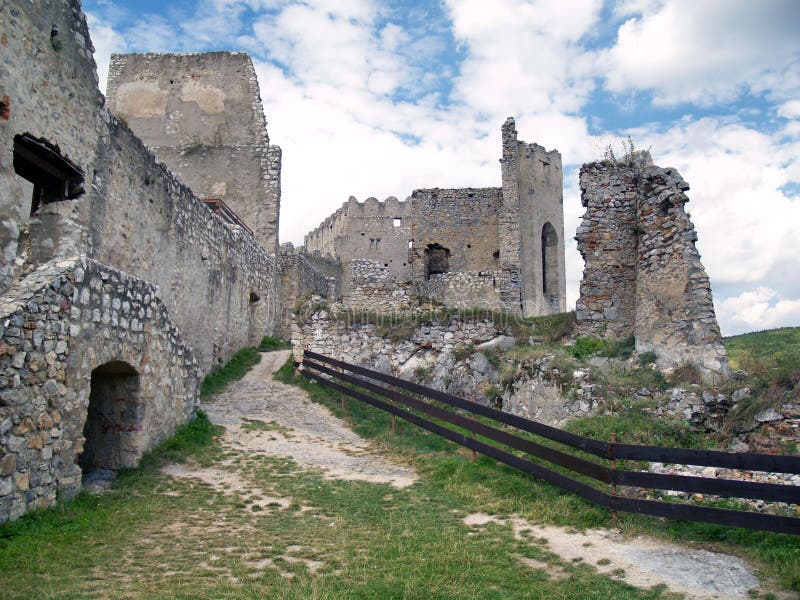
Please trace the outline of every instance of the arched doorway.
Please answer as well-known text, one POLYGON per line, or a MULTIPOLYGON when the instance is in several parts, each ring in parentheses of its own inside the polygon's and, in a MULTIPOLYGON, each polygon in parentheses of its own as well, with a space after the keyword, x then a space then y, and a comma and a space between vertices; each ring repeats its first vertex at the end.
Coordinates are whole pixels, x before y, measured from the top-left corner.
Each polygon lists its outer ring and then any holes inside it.
POLYGON ((111 361, 94 369, 91 374, 91 385, 87 417, 83 431, 85 441, 83 451, 78 457, 78 461, 85 478, 94 471, 103 470, 116 470, 122 467, 134 466, 143 449, 140 434, 144 418, 144 404, 141 400, 139 374, 130 364, 120 361, 111 361))
POLYGON ((542 267, 542 283, 543 295, 547 298, 558 297, 560 292, 558 260, 558 236, 554 228, 548 221, 542 228, 541 245, 542 267))

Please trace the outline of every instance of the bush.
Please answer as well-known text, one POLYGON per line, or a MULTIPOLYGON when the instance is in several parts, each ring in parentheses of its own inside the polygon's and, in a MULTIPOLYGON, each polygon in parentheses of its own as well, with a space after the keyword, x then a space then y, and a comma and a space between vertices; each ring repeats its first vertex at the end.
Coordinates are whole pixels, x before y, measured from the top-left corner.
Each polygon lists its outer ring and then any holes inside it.
POLYGON ((656 362, 657 358, 655 351, 648 351, 641 353, 638 357, 638 362, 640 366, 644 367, 648 365, 656 362))

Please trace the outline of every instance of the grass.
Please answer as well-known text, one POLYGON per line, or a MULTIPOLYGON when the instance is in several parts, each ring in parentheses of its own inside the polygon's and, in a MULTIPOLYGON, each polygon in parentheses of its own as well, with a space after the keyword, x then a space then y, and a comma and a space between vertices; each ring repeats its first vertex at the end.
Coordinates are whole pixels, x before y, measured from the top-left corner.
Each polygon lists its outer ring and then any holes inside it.
MULTIPOLYGON (((313 399, 345 418, 354 430, 396 461, 414 465, 420 481, 405 490, 377 484, 329 480, 286 459, 244 452, 214 442, 218 433, 202 414, 155 451, 138 468, 121 474, 110 491, 100 496, 81 495, 50 510, 30 515, 0 527, 0 598, 73 598, 98 597, 177 598, 344 598, 497 599, 546 598, 589 599, 675 598, 661 588, 638 590, 613 577, 600 575, 588 565, 563 560, 546 550, 536 538, 515 538, 509 523, 491 523, 479 528, 468 528, 461 519, 471 512, 484 512, 503 518, 516 515, 527 520, 579 529, 610 525, 610 512, 481 456, 474 464, 460 447, 398 419, 394 436, 389 414, 349 399, 343 412, 338 393, 296 376, 289 362, 275 375, 277 380, 302 386, 313 399), (193 461, 221 473, 236 473, 247 485, 242 489, 217 489, 195 480, 169 478, 158 467, 166 461, 193 461), (523 567, 514 556, 524 556, 545 564, 544 568, 523 567), (258 503, 257 495, 291 499, 286 509, 278 502, 258 503)), ((620 529, 631 535, 645 533, 738 553, 761 562, 765 574, 775 576, 789 589, 800 590, 800 542, 795 538, 711 526, 669 522, 632 515, 620 515, 620 529)), ((274 422, 251 419, 242 434, 267 435, 281 427, 274 422)), ((587 423, 582 431, 604 434, 587 423)), ((616 422, 601 425, 622 431, 616 422)))
POLYGON ((232 356, 228 363, 219 369, 205 376, 201 384, 201 397, 207 397, 213 394, 217 394, 224 390, 229 383, 240 379, 255 365, 260 361, 260 356, 259 351, 255 348, 245 348, 240 350, 232 356))
POLYGON ((267 352, 291 348, 291 343, 285 340, 277 338, 273 338, 268 336, 263 338, 257 349, 260 352, 267 352))
MULTIPOLYGON (((433 481, 455 493, 465 510, 469 510, 471 500, 477 498, 483 512, 502 514, 516 513, 532 521, 581 528, 610 526, 610 515, 607 511, 484 457, 472 464, 465 460, 453 444, 441 439, 431 440, 432 435, 398 419, 398 436, 390 435, 390 415, 359 402, 348 400, 346 412, 341 412, 339 394, 304 379, 297 379, 287 364, 275 377, 304 387, 312 397, 348 419, 355 431, 393 452, 414 459, 432 470, 433 481)), ((700 523, 673 521, 621 513, 618 526, 628 535, 650 535, 670 541, 686 542, 739 555, 760 562, 763 574, 775 578, 786 589, 800 592, 800 541, 797 537, 700 523)), ((620 442, 709 449, 716 440, 690 429, 687 424, 677 420, 656 420, 642 412, 640 404, 631 403, 612 415, 580 418, 569 423, 567 430, 602 440, 608 440, 613 431, 620 442)))

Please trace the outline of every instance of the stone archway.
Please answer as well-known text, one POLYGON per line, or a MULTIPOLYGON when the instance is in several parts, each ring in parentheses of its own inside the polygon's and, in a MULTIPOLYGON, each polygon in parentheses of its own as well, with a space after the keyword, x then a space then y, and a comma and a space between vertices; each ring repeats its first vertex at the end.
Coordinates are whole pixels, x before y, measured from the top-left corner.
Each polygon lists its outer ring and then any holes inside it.
POLYGON ((145 405, 140 396, 140 379, 136 369, 126 362, 118 361, 110 361, 94 369, 91 374, 91 386, 87 416, 83 431, 83 435, 85 439, 83 451, 78 457, 78 463, 85 477, 90 473, 100 470, 116 470, 120 468, 134 466, 144 450, 145 441, 142 435, 145 405))

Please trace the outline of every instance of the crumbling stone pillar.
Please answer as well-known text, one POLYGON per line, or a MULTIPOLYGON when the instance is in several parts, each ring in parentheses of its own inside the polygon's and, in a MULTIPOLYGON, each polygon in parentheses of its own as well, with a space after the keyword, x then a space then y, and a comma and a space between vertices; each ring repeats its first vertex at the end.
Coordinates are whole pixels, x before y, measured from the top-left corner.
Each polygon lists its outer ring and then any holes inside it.
POLYGON ((637 352, 655 351, 659 368, 669 368, 686 363, 694 363, 706 372, 728 374, 727 359, 713 305, 710 283, 695 245, 697 234, 684 208, 689 187, 675 169, 654 166, 648 152, 638 152, 619 161, 602 161, 584 165, 580 174, 582 201, 586 211, 576 237, 585 265, 576 312, 579 333, 615 339, 635 337, 637 352))

